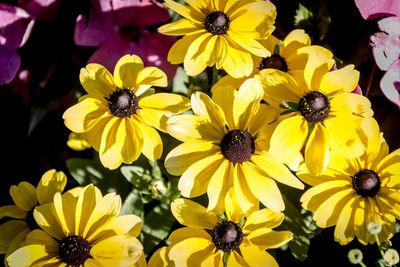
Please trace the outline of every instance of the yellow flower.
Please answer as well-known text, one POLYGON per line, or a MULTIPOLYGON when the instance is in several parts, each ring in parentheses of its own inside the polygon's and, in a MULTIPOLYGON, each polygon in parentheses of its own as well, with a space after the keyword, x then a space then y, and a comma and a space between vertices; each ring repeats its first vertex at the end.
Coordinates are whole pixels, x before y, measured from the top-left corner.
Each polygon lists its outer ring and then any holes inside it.
POLYGON ((70 148, 77 151, 81 151, 87 149, 91 147, 89 143, 88 142, 87 137, 82 133, 77 133, 71 132, 68 139, 67 144, 70 148))
POLYGON ((161 26, 159 32, 169 35, 185 35, 182 39, 178 40, 171 48, 168 55, 168 61, 174 64, 179 64, 183 62, 187 74, 192 76, 200 73, 208 66, 216 65, 217 69, 223 69, 230 75, 237 78, 251 75, 253 68, 252 54, 262 57, 268 57, 271 53, 258 41, 267 38, 273 31, 276 14, 275 6, 269 1, 251 0, 242 1, 232 0, 213 0, 209 1, 201 0, 197 1, 187 0, 188 5, 183 5, 171 0, 166 0, 165 5, 183 17, 175 22, 161 26))
MULTIPOLYGON (((260 40, 260 43, 266 47, 269 51, 273 51, 273 54, 267 57, 252 56, 254 65, 253 72, 249 77, 252 77, 260 72, 261 70, 269 68, 277 69, 287 73, 292 76, 302 75, 308 58, 305 53, 298 53, 299 49, 311 45, 311 38, 301 29, 297 29, 290 32, 282 42, 271 34, 266 40, 260 40)), ((244 82, 246 78, 234 78, 228 75, 223 77, 213 86, 212 91, 218 87, 224 87, 227 85, 232 85, 237 88, 244 82)), ((320 58, 320 60, 333 61, 331 54, 330 57, 324 58, 320 58)))
POLYGON ((338 70, 330 71, 333 63, 319 58, 328 58, 331 54, 327 49, 317 46, 309 46, 299 49, 301 53, 307 50, 308 58, 304 71, 304 75, 299 75, 294 78, 287 73, 274 69, 264 69, 255 77, 263 84, 265 95, 264 99, 268 102, 280 104, 284 111, 278 119, 277 125, 272 134, 270 142, 270 151, 274 154, 279 154, 278 159, 283 162, 291 162, 305 146, 305 161, 309 170, 316 174, 321 174, 326 168, 331 150, 343 153, 350 157, 360 156, 365 150, 361 139, 365 137, 360 125, 364 117, 371 117, 373 113, 370 102, 366 97, 357 94, 349 93, 356 87, 360 73, 355 70, 353 65, 349 65, 338 70))
POLYGON ((280 192, 275 180, 303 190, 304 186, 281 162, 279 162, 267 151, 262 150, 266 141, 260 137, 262 127, 272 121, 276 115, 273 109, 264 104, 259 104, 264 92, 257 80, 250 78, 238 90, 232 89, 214 94, 211 100, 206 94, 199 92, 193 93, 191 97, 191 104, 194 115, 189 114, 174 116, 167 121, 167 130, 169 134, 184 142, 168 153, 165 162, 165 166, 168 172, 174 175, 182 175, 179 181, 178 188, 184 197, 194 197, 207 193, 209 199, 208 210, 223 210, 225 195, 232 186, 241 206, 244 212, 250 209, 257 209, 260 202, 272 210, 279 212, 284 210, 284 203, 280 192))
POLYGON ((292 233, 289 231, 275 231, 271 229, 280 225, 284 217, 283 213, 277 213, 265 208, 247 213, 245 217, 238 207, 232 190, 227 194, 226 207, 226 212, 218 216, 195 202, 185 199, 177 199, 171 205, 171 209, 173 214, 178 221, 186 227, 175 230, 169 237, 170 245, 168 256, 177 266, 223 266, 223 258, 229 257, 226 266, 278 266, 277 262, 266 250, 280 247, 288 242, 292 239, 292 233))
POLYGON ((161 157, 163 147, 161 138, 156 129, 163 130, 168 117, 164 114, 173 114, 182 112, 190 108, 188 99, 180 95, 165 93, 160 93, 148 95, 152 86, 167 86, 167 78, 165 73, 155 67, 144 67, 141 59, 134 55, 125 55, 117 62, 113 76, 102 66, 98 64, 88 64, 80 73, 80 81, 88 94, 81 97, 78 103, 64 112, 63 117, 66 126, 75 133, 84 133, 87 137, 89 143, 99 154, 102 164, 109 169, 116 169, 123 163, 131 164, 142 153, 149 159, 155 161, 161 157))
POLYGON ((21 246, 21 242, 25 240, 26 235, 33 230, 39 228, 36 223, 33 217, 33 211, 36 206, 50 202, 56 192, 62 192, 66 184, 67 180, 66 176, 62 171, 58 172, 53 169, 44 173, 39 182, 37 188, 27 182, 21 182, 16 186, 14 185, 10 187, 10 194, 15 204, 16 205, 8 205, 0 207, 0 218, 9 217, 13 219, 0 225, 0 254, 6 253, 5 258, 14 251, 21 246))
POLYGON ((88 185, 84 188, 80 187, 75 188, 63 194, 55 193, 53 202, 36 207, 34 211, 34 218, 42 230, 35 230, 28 234, 23 246, 10 255, 7 260, 11 267, 16 266, 20 267, 29 266, 44 266, 48 265, 59 266, 132 266, 142 255, 143 247, 137 239, 141 229, 141 219, 134 215, 126 215, 118 216, 121 209, 121 198, 113 192, 102 197, 100 190, 92 185, 88 185))
POLYGON ((315 211, 313 218, 318 226, 323 228, 335 226, 334 238, 343 245, 347 244, 356 236, 362 244, 375 242, 374 236, 369 233, 367 227, 372 221, 380 224, 382 228, 378 235, 381 242, 389 239, 394 235, 396 218, 400 220, 400 149, 389 154, 389 149, 387 144, 379 134, 378 125, 371 119, 364 123, 363 127, 370 127, 376 129, 375 133, 369 140, 366 153, 357 158, 348 158, 342 154, 332 153, 325 173, 320 176, 313 175, 304 167, 298 174, 299 178, 314 187, 304 193, 301 198, 302 206, 308 210, 315 211), (368 126, 365 124, 373 124, 368 126))

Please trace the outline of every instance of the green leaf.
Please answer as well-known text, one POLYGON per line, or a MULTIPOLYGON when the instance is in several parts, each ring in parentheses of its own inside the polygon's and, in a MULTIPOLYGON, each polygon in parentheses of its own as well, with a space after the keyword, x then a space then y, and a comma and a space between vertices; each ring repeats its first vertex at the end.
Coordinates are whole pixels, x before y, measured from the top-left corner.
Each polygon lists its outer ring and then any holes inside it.
POLYGON ((175 219, 170 211, 169 206, 165 205, 157 205, 146 215, 143 222, 143 226, 141 236, 142 242, 144 249, 145 254, 147 254, 157 245, 167 238, 170 230, 175 221, 175 219))
POLYGON ((139 190, 138 190, 134 188, 127 196, 124 201, 121 208, 121 212, 120 215, 130 214, 134 214, 138 216, 143 219, 144 215, 144 207, 139 190))
POLYGON ((311 19, 313 15, 312 11, 308 9, 305 5, 299 4, 299 6, 296 12, 294 19, 295 26, 299 26, 302 23, 311 19))
POLYGON ((229 259, 230 255, 230 253, 226 252, 225 253, 224 251, 222 260, 223 262, 223 266, 226 267, 228 264, 229 259))
POLYGON ((178 66, 176 74, 172 82, 172 87, 173 91, 171 92, 181 94, 188 96, 188 88, 187 84, 189 83, 189 76, 188 76, 183 68, 184 67, 178 66))
POLYGON ((123 177, 118 169, 114 170, 110 170, 103 167, 100 162, 98 158, 97 154, 95 154, 95 159, 75 158, 71 158, 66 160, 66 165, 69 171, 72 176, 80 185, 85 186, 91 183, 98 187, 102 192, 104 194, 111 192, 115 192, 120 195, 123 201, 132 190, 132 185, 125 179, 123 177))
POLYGON ((281 108, 287 109, 291 111, 292 112, 298 111, 298 103, 290 102, 282 102, 280 105, 281 108))

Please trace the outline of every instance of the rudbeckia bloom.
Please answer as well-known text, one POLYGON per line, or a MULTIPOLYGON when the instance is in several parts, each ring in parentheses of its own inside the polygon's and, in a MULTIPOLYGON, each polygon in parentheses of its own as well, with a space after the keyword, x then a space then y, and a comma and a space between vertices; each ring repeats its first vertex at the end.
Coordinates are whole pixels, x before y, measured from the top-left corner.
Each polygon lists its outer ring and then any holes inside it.
POLYGON ((353 157, 360 156, 365 150, 360 138, 365 138, 364 131, 360 128, 360 124, 364 117, 371 117, 373 113, 368 99, 362 95, 350 93, 356 88, 359 76, 359 72, 355 70, 353 65, 349 65, 340 69, 331 71, 334 62, 322 60, 320 58, 328 58, 331 54, 327 49, 317 46, 302 47, 298 53, 304 53, 308 55, 308 60, 304 70, 304 76, 293 77, 286 73, 275 69, 264 69, 256 77, 263 84, 265 95, 265 100, 280 104, 283 111, 278 119, 279 122, 273 132, 270 141, 270 151, 278 155, 278 159, 283 162, 291 162, 298 153, 305 147, 305 161, 309 170, 316 174, 321 174, 325 170, 330 154, 330 149, 353 157))
MULTIPOLYGON (((254 65, 253 72, 250 76, 252 77, 260 72, 261 70, 271 68, 280 70, 293 76, 296 75, 302 75, 308 58, 305 54, 299 54, 297 53, 300 48, 311 45, 311 38, 303 31, 305 30, 297 29, 289 33, 282 42, 277 38, 271 34, 266 40, 260 40, 260 43, 266 47, 270 51, 274 51, 271 55, 266 57, 252 56, 254 65)), ((238 88, 244 82, 246 78, 238 78, 236 79, 228 75, 225 75, 213 86, 212 91, 215 87, 224 86, 228 84, 236 86, 238 88)), ((331 58, 326 58, 327 61, 332 60, 332 56, 331 58)))
POLYGON ((5 258, 14 251, 21 246, 21 242, 25 240, 26 235, 33 230, 39 228, 36 223, 33 217, 33 212, 35 207, 52 201, 55 193, 63 191, 67 181, 65 174, 62 171, 58 172, 53 169, 44 173, 39 182, 36 189, 32 184, 25 182, 21 182, 16 186, 14 185, 10 187, 10 194, 15 204, 0 207, 0 219, 6 217, 13 218, 0 225, 0 253, 6 253, 5 258))
POLYGON ((130 266, 136 262, 142 254, 143 247, 137 239, 141 229, 141 219, 134 215, 126 215, 118 216, 121 209, 121 198, 113 192, 102 197, 100 190, 92 185, 88 185, 84 188, 75 188, 63 194, 55 193, 53 202, 35 208, 34 217, 41 229, 32 231, 27 237, 23 246, 10 255, 7 260, 11 267, 56 265, 54 266, 130 266))
POLYGON ((171 205, 171 210, 176 219, 186 227, 178 229, 171 233, 169 239, 170 243, 168 257, 174 262, 176 266, 223 266, 223 257, 227 267, 236 266, 279 266, 274 258, 265 249, 278 248, 288 242, 292 239, 292 233, 288 231, 275 231, 271 229, 280 225, 284 217, 283 213, 276 213, 266 208, 248 213, 244 216, 237 204, 233 196, 232 189, 227 195, 225 213, 218 216, 214 213, 206 210, 206 208, 192 201, 185 199, 177 199, 171 205), (226 262, 227 255, 230 258, 226 262))
POLYGON ((389 149, 384 139, 379 136, 378 126, 376 125, 377 130, 375 136, 369 139, 366 153, 360 157, 351 159, 336 153, 331 156, 326 170, 322 176, 314 176, 304 167, 298 174, 299 178, 312 186, 300 199, 304 208, 315 212, 313 218, 318 226, 323 228, 335 226, 334 239, 344 245, 353 240, 354 236, 363 244, 376 242, 374 236, 369 233, 366 226, 371 222, 378 222, 383 228, 378 235, 381 242, 391 238, 394 234, 396 218, 400 220, 400 148, 389 154, 389 149))
POLYGON ((172 0, 166 0, 165 5, 183 17, 175 22, 164 25, 159 28, 159 32, 169 35, 185 35, 171 47, 167 60, 174 64, 179 64, 183 62, 187 74, 192 76, 200 73, 208 66, 216 65, 216 69, 223 69, 230 75, 237 78, 251 75, 253 68, 252 54, 262 57, 268 57, 271 53, 258 40, 265 39, 273 32, 276 13, 275 7, 271 2, 254 0, 245 1, 227 0, 198 1, 186 0, 189 6, 180 4, 172 0))
POLYGON ((167 130, 169 134, 184 142, 168 153, 165 162, 165 166, 168 172, 174 175, 182 175, 179 181, 178 187, 183 197, 194 197, 207 193, 209 199, 208 210, 215 210, 223 209, 225 195, 232 186, 243 211, 258 207, 260 200, 266 207, 278 212, 284 210, 284 202, 277 186, 275 180, 297 188, 303 189, 304 185, 280 162, 272 155, 263 149, 263 144, 267 141, 260 137, 262 127, 275 119, 276 114, 273 109, 264 104, 260 104, 263 94, 262 88, 257 80, 250 78, 238 89, 228 87, 226 91, 219 90, 211 99, 205 94, 201 92, 194 92, 191 97, 191 105, 194 115, 188 114, 174 116, 167 121, 167 130))
POLYGON ((86 66, 80 73, 81 84, 88 94, 81 97, 78 103, 64 112, 63 117, 66 126, 72 131, 78 133, 85 133, 89 143, 99 154, 102 164, 109 169, 116 169, 123 163, 131 164, 142 153, 150 160, 155 161, 161 157, 163 147, 161 138, 156 129, 163 130, 168 117, 164 114, 180 113, 190 108, 188 98, 175 94, 163 93, 149 94, 151 86, 167 86, 167 78, 165 73, 155 67, 144 67, 140 57, 133 55, 126 55, 117 62, 113 76, 101 65, 93 63, 86 66))

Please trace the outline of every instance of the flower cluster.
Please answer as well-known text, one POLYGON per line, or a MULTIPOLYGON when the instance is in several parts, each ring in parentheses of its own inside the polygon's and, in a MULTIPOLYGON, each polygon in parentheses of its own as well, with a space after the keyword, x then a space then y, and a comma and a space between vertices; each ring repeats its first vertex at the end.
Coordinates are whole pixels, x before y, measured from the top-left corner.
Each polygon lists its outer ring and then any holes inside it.
MULTIPOLYGON (((181 1, 165 0, 164 6, 154 0, 132 1, 93 0, 88 14, 80 14, 76 20, 74 39, 76 45, 98 47, 80 70, 79 79, 83 90, 63 112, 62 119, 70 132, 68 146, 77 151, 90 149, 101 168, 99 172, 88 159, 66 162, 71 174, 80 185, 68 183, 67 175, 52 169, 45 173, 36 187, 26 181, 10 187, 10 194, 15 204, 0 207, 0 218, 12 218, 0 225, 0 253, 5 253, 5 265, 13 266, 279 266, 270 250, 290 246, 298 234, 284 223, 288 208, 299 209, 298 214, 311 214, 309 223, 321 228, 334 227, 334 240, 345 246, 356 238, 363 245, 377 243, 382 253, 383 260, 389 264, 398 264, 398 254, 393 248, 382 249, 381 242, 389 242, 395 233, 396 219, 400 219, 400 149, 391 150, 377 121, 369 98, 363 95, 359 85, 360 72, 352 65, 337 61, 331 49, 314 43, 304 29, 295 29, 281 39, 275 32, 277 9, 271 1, 251 0, 189 0, 181 1), (188 80, 207 77, 206 85, 200 83, 181 94, 174 81, 178 66, 188 80), (176 224, 169 224, 165 236, 156 235, 146 238, 151 232, 148 219, 161 226, 156 230, 163 231, 163 219, 153 218, 163 212, 169 215, 176 224), (135 210, 149 203, 154 216, 149 217, 135 210), (286 203, 294 194, 299 196, 295 205, 286 203), (129 182, 121 179, 121 173, 129 182)), ((381 82, 382 89, 391 101, 399 105, 398 92, 400 82, 399 39, 400 22, 396 16, 379 21, 380 28, 388 34, 379 33, 372 37, 376 62, 381 69, 387 71, 381 82)), ((361 250, 350 250, 348 257, 352 263, 363 264, 361 250)), ((4 81, 8 82, 16 74, 8 73, 4 81)), ((374 14, 383 12, 378 8, 374 14)))

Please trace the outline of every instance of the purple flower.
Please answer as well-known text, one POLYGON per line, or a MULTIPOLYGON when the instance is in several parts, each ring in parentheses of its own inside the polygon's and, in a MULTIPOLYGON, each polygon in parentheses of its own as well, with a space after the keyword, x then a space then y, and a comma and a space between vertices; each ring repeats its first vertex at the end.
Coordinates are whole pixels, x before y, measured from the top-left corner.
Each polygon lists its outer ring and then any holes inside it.
POLYGON ((18 0, 18 3, 20 7, 24 8, 27 12, 38 20, 49 20, 49 21, 53 20, 57 10, 60 4, 61 0, 18 0))
POLYGON ((24 9, 11 5, 0 3, 0 85, 11 82, 15 76, 20 66, 20 57, 16 50, 25 44, 30 35, 34 24, 34 20, 24 9))
POLYGON ((361 14, 364 19, 373 19, 378 17, 387 16, 400 16, 400 5, 399 0, 355 0, 355 3, 361 14))
POLYGON ((100 46, 88 60, 89 63, 98 63, 104 66, 112 72, 117 61, 125 54, 134 54, 139 56, 143 61, 145 66, 155 66, 163 70, 171 80, 175 75, 177 66, 167 62, 167 55, 170 48, 177 39, 157 33, 151 33, 146 28, 150 26, 160 24, 168 20, 170 16, 167 10, 158 2, 151 0, 91 0, 93 7, 90 11, 89 18, 82 14, 78 16, 76 24, 74 40, 77 45, 86 46, 100 46))

